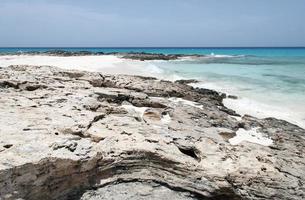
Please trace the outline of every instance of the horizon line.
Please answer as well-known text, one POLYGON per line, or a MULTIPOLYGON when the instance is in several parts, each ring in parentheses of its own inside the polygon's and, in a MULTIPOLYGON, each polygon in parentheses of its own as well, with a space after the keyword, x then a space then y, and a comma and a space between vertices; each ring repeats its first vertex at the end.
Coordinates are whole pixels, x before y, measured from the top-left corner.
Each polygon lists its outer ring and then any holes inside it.
POLYGON ((24 46, 22 47, 15 46, 11 47, 0 47, 1 48, 43 48, 76 48, 74 49, 81 48, 123 48, 121 49, 127 48, 125 49, 132 48, 165 48, 163 49, 170 48, 195 48, 193 49, 200 48, 305 48, 305 46, 231 46, 233 47, 227 46, 205 46, 207 47, 201 46, 203 47, 195 46, 176 46, 178 47, 172 46, 107 46, 103 47, 95 46, 77 46, 73 47, 65 46, 53 46, 55 47, 49 46, 40 47, 34 46, 24 46))

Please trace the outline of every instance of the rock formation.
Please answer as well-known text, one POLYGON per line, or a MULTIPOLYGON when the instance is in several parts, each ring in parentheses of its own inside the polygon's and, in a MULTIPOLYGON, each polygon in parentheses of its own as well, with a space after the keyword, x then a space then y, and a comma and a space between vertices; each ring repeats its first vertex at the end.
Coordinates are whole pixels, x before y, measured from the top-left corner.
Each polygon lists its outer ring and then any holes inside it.
POLYGON ((305 131, 298 126, 273 118, 259 119, 249 116, 239 116, 233 111, 225 107, 222 102, 224 96, 212 90, 194 88, 185 84, 159 80, 149 77, 118 75, 109 75, 79 71, 69 71, 47 66, 11 66, 7 68, 0 68, 0 199, 170 199, 305 199, 305 131))

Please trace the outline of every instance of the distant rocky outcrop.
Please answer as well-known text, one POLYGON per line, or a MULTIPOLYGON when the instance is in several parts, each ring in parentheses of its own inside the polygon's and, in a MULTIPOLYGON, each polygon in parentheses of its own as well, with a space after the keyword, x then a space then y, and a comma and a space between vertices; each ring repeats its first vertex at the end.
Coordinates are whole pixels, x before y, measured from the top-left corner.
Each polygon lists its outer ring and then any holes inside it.
POLYGON ((43 54, 53 56, 78 56, 95 55, 101 55, 105 54, 102 52, 98 52, 84 51, 73 51, 75 52, 71 51, 57 50, 49 50, 51 51, 41 52, 42 53, 37 52, 36 54, 43 54))
POLYGON ((183 79, 179 80, 176 80, 175 83, 186 84, 195 83, 199 83, 199 81, 195 79, 183 79))
POLYGON ((167 54, 157 53, 135 52, 130 52, 126 53, 122 52, 114 52, 106 53, 102 52, 86 51, 75 51, 55 50, 51 50, 47 51, 35 51, 21 52, 23 51, 18 52, 8 53, 4 52, 0 53, 0 55, 35 55, 56 56, 68 57, 75 56, 86 56, 90 55, 94 56, 103 55, 113 55, 118 56, 122 58, 136 60, 144 61, 147 60, 175 60, 186 57, 191 58, 205 57, 204 55, 200 55, 194 54, 190 55, 182 54, 167 54))
POLYGON ((153 53, 144 53, 146 52, 138 53, 134 53, 130 52, 132 53, 122 53, 118 54, 120 55, 124 58, 136 60, 142 60, 140 61, 149 60, 175 60, 184 56, 186 55, 178 54, 171 54, 165 55, 167 54, 153 53))
POLYGON ((7 68, 0 68, 0 199, 81 199, 85 200, 102 199, 249 199, 305 199, 305 131, 297 126, 275 118, 259 119, 249 116, 240 116, 222 104, 224 96, 213 90, 194 88, 182 82, 175 83, 142 76, 110 75, 80 71, 69 71, 47 66, 11 66, 7 68))

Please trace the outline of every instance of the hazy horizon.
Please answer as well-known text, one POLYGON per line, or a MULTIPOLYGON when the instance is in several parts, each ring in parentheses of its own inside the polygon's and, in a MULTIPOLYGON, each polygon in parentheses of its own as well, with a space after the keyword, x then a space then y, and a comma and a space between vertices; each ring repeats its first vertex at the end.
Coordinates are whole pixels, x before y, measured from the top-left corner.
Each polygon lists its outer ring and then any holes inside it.
POLYGON ((219 1, 209 0, 191 0, 187 1, 179 0, 160 0, 150 1, 132 0, 128 1, 118 0, 91 0, 87 1, 73 0, 27 0, 23 1, 13 0, 0 0, 0 26, 2 30, 0 34, 0 47, 91 47, 182 47, 305 47, 305 23, 303 23, 305 6, 305 1, 301 0, 290 1, 284 0, 246 0, 219 1))

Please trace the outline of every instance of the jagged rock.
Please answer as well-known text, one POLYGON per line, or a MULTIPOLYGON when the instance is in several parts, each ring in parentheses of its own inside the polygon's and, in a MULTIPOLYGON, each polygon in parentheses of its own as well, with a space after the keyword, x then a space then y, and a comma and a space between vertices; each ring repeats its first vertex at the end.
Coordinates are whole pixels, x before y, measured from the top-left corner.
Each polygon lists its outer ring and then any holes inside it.
MULTIPOLYGON (((236 113, 225 107, 222 102, 224 95, 212 90, 194 88, 185 84, 162 81, 147 77, 118 75, 103 75, 98 73, 62 70, 54 67, 40 66, 12 66, 0 69, 0 199, 169 199, 305 199, 305 165, 304 161, 305 131, 297 126, 275 118, 259 119, 246 115, 236 119, 236 113), (264 140, 269 141, 268 145, 262 145, 264 140), (27 86, 34 87, 27 90, 27 86)), ((56 52, 65 56, 70 54, 56 52)))

